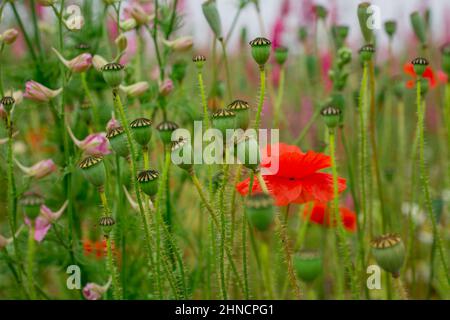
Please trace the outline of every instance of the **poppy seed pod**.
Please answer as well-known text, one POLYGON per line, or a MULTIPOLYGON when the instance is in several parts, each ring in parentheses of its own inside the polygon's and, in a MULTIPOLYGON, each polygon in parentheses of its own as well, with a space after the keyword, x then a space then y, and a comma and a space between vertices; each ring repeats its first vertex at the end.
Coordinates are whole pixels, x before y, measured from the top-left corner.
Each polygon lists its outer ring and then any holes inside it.
POLYGON ((250 110, 249 105, 246 101, 240 100, 236 100, 232 102, 232 103, 228 105, 227 110, 232 111, 236 116, 236 123, 239 128, 243 129, 247 129, 250 121, 250 110))
POLYGON ((270 56, 271 46, 271 41, 267 39, 262 37, 258 37, 251 41, 249 43, 251 47, 251 52, 254 59, 257 63, 258 65, 263 66, 266 64, 270 56))
POLYGON ((403 242, 398 234, 386 234, 381 236, 380 236, 371 241, 372 252, 375 259, 377 263, 380 267, 386 271, 390 272, 395 277, 399 277, 399 272, 404 262, 405 256, 405 248, 403 242))
POLYGON ((217 7, 216 1, 214 0, 206 0, 202 5, 202 10, 205 17, 210 27, 218 40, 220 41, 223 39, 222 34, 222 29, 220 16, 217 7))
POLYGON ((277 47, 274 53, 276 62, 280 65, 284 65, 285 61, 286 62, 288 55, 288 48, 284 47, 277 47))
POLYGON ((244 135, 237 141, 236 146, 236 155, 239 161, 247 168, 253 170, 257 169, 261 161, 261 158, 258 141, 252 136, 244 135))
POLYGON ((144 118, 139 118, 131 122, 130 127, 133 133, 133 138, 134 136, 135 141, 143 147, 147 146, 151 138, 152 134, 152 128, 151 130, 152 121, 148 119, 144 118))
POLYGON ((174 158, 180 159, 182 161, 179 163, 174 163, 176 164, 182 169, 186 170, 187 171, 191 171, 193 167, 193 151, 191 143, 185 138, 181 137, 179 140, 172 142, 171 155, 172 161, 174 161, 174 158))
POLYGON ((172 134, 175 130, 179 128, 179 127, 176 123, 169 121, 164 121, 159 124, 156 128, 158 130, 160 138, 162 141, 164 145, 169 145, 172 141, 172 134))
POLYGON ((387 35, 391 38, 395 35, 397 29, 397 25, 396 21, 392 20, 391 20, 384 22, 384 28, 387 35))
POLYGON ((322 109, 320 113, 329 129, 333 129, 339 124, 340 120, 341 111, 339 108, 332 106, 327 106, 322 109))
POLYGON ((420 14, 420 13, 416 11, 410 14, 410 20, 415 34, 417 38, 418 38, 422 45, 425 45, 427 41, 426 31, 426 27, 424 19, 420 14))
POLYGON ((155 170, 144 170, 146 171, 141 171, 138 175, 137 180, 140 186, 142 191, 149 196, 153 196, 157 194, 158 186, 159 172, 155 170))
POLYGON ((112 149, 113 149, 116 154, 126 159, 129 155, 129 148, 127 139, 123 127, 119 126, 120 127, 114 127, 110 129, 107 133, 106 138, 108 139, 112 149))
POLYGON ((34 220, 39 216, 40 212, 41 205, 44 204, 44 199, 40 194, 33 192, 26 192, 23 196, 20 201, 20 203, 22 206, 25 214, 30 220, 34 220))
POLYGON ((102 216, 99 220, 99 224, 102 229, 102 230, 104 234, 106 238, 112 230, 112 229, 115 224, 115 220, 110 216, 102 216))
POLYGON ((4 96, 0 101, 0 105, 2 105, 4 109, 8 112, 11 112, 15 104, 15 99, 13 97, 9 96, 4 96))
POLYGON ((323 260, 318 252, 308 251, 298 253, 298 254, 293 257, 293 262, 294 268, 299 279, 306 282, 311 282, 318 278, 322 274, 323 270, 323 260))
POLYGON ((96 187, 102 187, 106 179, 106 175, 105 168, 103 162, 103 157, 99 156, 90 155, 85 158, 79 163, 79 167, 80 167, 85 178, 96 187))
POLYGON ((373 45, 369 44, 368 45, 364 45, 364 46, 360 48, 359 53, 361 58, 363 62, 369 61, 371 60, 375 52, 375 49, 373 45))
POLYGON ((105 65, 101 68, 103 77, 106 83, 111 87, 115 88, 119 86, 122 82, 125 76, 124 70, 124 66, 122 64, 113 62, 114 63, 109 63, 105 65))
POLYGON ((371 4, 367 2, 363 2, 358 5, 357 12, 358 19, 359 25, 365 41, 367 43, 371 43, 373 39, 373 31, 368 27, 368 23, 367 23, 371 16, 371 14, 368 9, 371 5, 371 4))
POLYGON ((202 55, 195 55, 192 60, 195 64, 198 70, 202 70, 203 67, 206 61, 206 57, 202 55))
POLYGON ((225 109, 221 109, 212 115, 213 125, 214 128, 220 130, 223 136, 225 142, 226 136, 226 130, 229 129, 235 129, 236 127, 236 114, 233 112, 225 109))
POLYGON ((448 77, 450 77, 450 43, 446 43, 446 44, 442 46, 441 50, 442 56, 442 67, 443 71, 447 74, 448 77))
POLYGON ((420 57, 416 57, 418 58, 413 59, 411 63, 413 64, 414 70, 417 75, 421 77, 425 71, 427 66, 429 65, 429 63, 427 59, 420 57))
POLYGON ((326 8, 324 6, 320 5, 316 5, 314 8, 315 13, 318 18, 324 20, 325 20, 328 14, 328 12, 326 8))
POLYGON ((256 228, 260 231, 266 231, 272 223, 274 219, 275 215, 273 203, 273 200, 270 195, 259 193, 250 196, 247 200, 246 205, 246 210, 247 218, 252 226, 256 228))

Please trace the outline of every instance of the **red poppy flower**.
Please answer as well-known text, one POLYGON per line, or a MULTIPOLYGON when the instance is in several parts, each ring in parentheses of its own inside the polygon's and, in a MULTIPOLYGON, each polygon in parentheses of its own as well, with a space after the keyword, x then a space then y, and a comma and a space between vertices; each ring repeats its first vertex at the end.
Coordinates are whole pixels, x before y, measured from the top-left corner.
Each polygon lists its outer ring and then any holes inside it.
MULTIPOLYGON (((331 207, 324 202, 315 202, 314 206, 311 211, 311 206, 305 206, 303 213, 303 218, 306 219, 309 215, 309 221, 313 223, 322 225, 328 227, 331 225, 330 216, 331 207)), ((356 227, 357 219, 356 214, 352 211, 345 207, 340 207, 339 210, 344 228, 351 232, 356 232, 356 227)))
MULTIPOLYGON (((271 146, 268 144, 266 155, 263 153, 261 167, 266 169, 271 174, 262 175, 269 191, 274 198, 276 206, 284 206, 292 203, 296 203, 300 204, 312 201, 320 201, 325 202, 330 201, 333 197, 333 183, 331 174, 318 172, 320 170, 331 166, 331 161, 330 157, 323 154, 310 151, 303 153, 297 146, 278 143, 279 154, 271 154, 271 146), (278 161, 278 172, 271 171, 271 161, 278 161)), ((236 185, 237 191, 243 195, 247 195, 249 184, 249 178, 236 185)), ((346 180, 342 178, 338 178, 338 189, 340 193, 346 189, 346 180)), ((256 178, 255 179, 252 192, 262 192, 262 190, 256 178)))
MULTIPOLYGON (((91 256, 91 254, 95 253, 95 255, 96 259, 100 259, 106 257, 107 255, 107 247, 106 240, 104 239, 100 241, 96 241, 94 242, 89 239, 85 239, 84 241, 83 239, 83 247, 84 255, 87 256, 91 256)), ((119 254, 115 247, 115 245, 113 241, 112 243, 112 251, 115 256, 119 256, 119 254)))
MULTIPOLYGON (((414 78, 406 82, 406 87, 409 88, 414 88, 416 81, 417 75, 414 70, 414 67, 412 63, 408 63, 404 65, 404 73, 413 77, 414 78)), ((430 87, 430 88, 434 88, 437 84, 437 81, 434 72, 430 66, 427 66, 422 77, 428 79, 430 87)))

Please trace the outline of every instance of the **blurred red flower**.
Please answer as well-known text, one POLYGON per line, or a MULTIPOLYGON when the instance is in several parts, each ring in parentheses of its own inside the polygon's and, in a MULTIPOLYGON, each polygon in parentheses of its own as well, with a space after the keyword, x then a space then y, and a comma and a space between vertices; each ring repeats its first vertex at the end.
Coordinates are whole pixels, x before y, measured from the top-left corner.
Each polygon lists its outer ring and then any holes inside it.
MULTIPOLYGON (((322 225, 328 227, 332 225, 330 219, 330 214, 332 207, 327 205, 327 203, 323 202, 315 202, 313 207, 309 206, 305 206, 303 213, 303 218, 307 219, 309 215, 309 221, 313 223, 322 225)), ((351 232, 356 232, 357 217, 355 213, 349 209, 345 207, 340 207, 339 210, 344 228, 351 232)))
MULTIPOLYGON (((331 174, 318 172, 320 170, 331 166, 331 161, 330 157, 323 154, 310 151, 303 153, 297 146, 278 143, 279 153, 272 155, 271 152, 272 147, 268 144, 266 154, 263 153, 261 164, 261 168, 266 168, 270 170, 272 160, 278 161, 279 167, 277 172, 271 172, 274 174, 262 175, 269 191, 274 198, 276 206, 284 206, 292 203, 296 203, 300 204, 312 201, 320 201, 325 202, 330 201, 333 197, 333 183, 331 174)), ((249 178, 237 184, 236 189, 242 195, 247 195, 249 186, 250 179, 249 178)), ((346 186, 346 180, 342 178, 338 178, 338 185, 339 192, 345 191, 346 186)), ((256 178, 255 179, 252 192, 262 192, 262 190, 256 178)))
MULTIPOLYGON (((407 81, 406 83, 406 87, 409 88, 414 88, 415 86, 417 75, 414 70, 414 67, 412 63, 406 63, 404 66, 404 70, 405 74, 410 75, 413 79, 407 81)), ((430 66, 428 66, 425 70, 423 77, 424 78, 428 79, 430 87, 430 88, 434 88, 436 86, 437 82, 434 72, 430 66)))
MULTIPOLYGON (((104 239, 100 241, 91 241, 90 239, 87 239, 83 240, 83 249, 84 255, 88 257, 92 256, 92 254, 95 254, 95 259, 99 259, 103 258, 107 256, 107 247, 106 240, 104 239)), ((117 257, 119 256, 119 252, 116 250, 114 242, 112 242, 112 250, 113 254, 117 257)))

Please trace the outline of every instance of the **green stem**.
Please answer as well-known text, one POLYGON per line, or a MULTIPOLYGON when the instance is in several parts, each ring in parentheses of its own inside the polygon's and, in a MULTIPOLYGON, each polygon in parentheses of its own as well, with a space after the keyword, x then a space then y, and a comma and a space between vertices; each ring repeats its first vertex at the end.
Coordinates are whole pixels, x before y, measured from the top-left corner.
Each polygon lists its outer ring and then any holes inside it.
POLYGON ((260 66, 260 92, 259 99, 255 121, 255 131, 258 132, 260 126, 261 116, 263 106, 265 97, 266 76, 265 68, 264 66, 260 66))
POLYGON ((85 94, 89 101, 91 105, 93 113, 94 124, 97 131, 100 127, 100 120, 98 112, 98 108, 92 95, 89 88, 86 77, 86 72, 82 72, 81 75, 81 80, 82 84, 85 94))
POLYGON ((28 243, 27 266, 27 278, 29 294, 31 300, 36 300, 36 294, 35 290, 33 272, 35 244, 34 236, 35 230, 35 221, 30 219, 30 225, 28 237, 28 243))
POLYGON ((35 0, 31 0, 30 3, 31 10, 32 14, 32 20, 33 24, 35 41, 36 41, 39 50, 40 58, 41 58, 44 56, 43 47, 41 40, 40 35, 38 24, 36 11, 35 0))
POLYGON ((280 79, 276 101, 274 111, 274 122, 273 127, 276 128, 279 126, 280 116, 281 116, 280 111, 283 99, 284 94, 285 74, 285 70, 284 66, 282 66, 280 72, 280 79))
POLYGON ((127 293, 127 261, 126 257, 127 252, 126 247, 126 241, 127 223, 126 210, 123 210, 123 195, 121 174, 122 174, 121 166, 120 161, 120 156, 116 155, 115 159, 116 165, 116 178, 117 188, 116 192, 118 199, 117 198, 116 217, 119 217, 121 244, 121 280, 123 292, 123 295, 126 299, 127 293))
POLYGON ((227 85, 227 89, 229 100, 230 101, 232 101, 233 98, 231 80, 230 69, 229 67, 228 58, 227 54, 225 41, 222 39, 220 41, 222 49, 224 62, 225 64, 226 77, 227 85))
POLYGON ((12 1, 9 2, 13 11, 13 13, 15 17, 23 35, 29 51, 33 60, 37 65, 38 63, 38 59, 33 47, 32 43, 26 31, 23 23, 17 10, 15 3, 12 1))
MULTIPOLYGON (((247 218, 247 212, 246 207, 245 205, 244 209, 242 221, 242 238, 243 250, 242 254, 243 258, 243 265, 244 281, 244 285, 245 299, 249 299, 249 290, 248 277, 247 254, 247 247, 246 232, 248 227, 247 218)), ((247 197, 251 196, 254 182, 254 173, 253 169, 250 173, 250 179, 248 192, 247 197)))
POLYGON ((226 229, 225 206, 224 199, 225 189, 227 184, 229 167, 228 162, 228 153, 225 149, 225 162, 223 166, 223 179, 220 190, 219 195, 220 220, 221 239, 220 246, 220 268, 222 296, 224 300, 227 300, 227 289, 225 273, 225 251, 226 233, 226 229))

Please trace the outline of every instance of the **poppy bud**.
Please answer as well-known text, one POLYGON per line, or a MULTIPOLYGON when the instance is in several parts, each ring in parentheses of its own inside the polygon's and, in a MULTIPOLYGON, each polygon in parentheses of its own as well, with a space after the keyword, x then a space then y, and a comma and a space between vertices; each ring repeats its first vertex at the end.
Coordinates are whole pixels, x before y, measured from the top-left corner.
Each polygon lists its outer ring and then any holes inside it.
POLYGON ((221 41, 223 37, 222 36, 222 32, 221 21, 220 17, 215 0, 206 0, 202 5, 202 10, 205 17, 210 27, 214 33, 217 39, 221 41))
POLYGON ((370 17, 370 12, 369 14, 368 10, 371 5, 371 4, 367 2, 363 2, 358 5, 357 13, 358 17, 358 21, 360 26, 361 31, 366 42, 367 43, 371 43, 373 39, 373 34, 372 30, 368 27, 367 23, 370 17))
POLYGON ((301 26, 298 30, 298 36, 301 42, 305 42, 307 40, 308 34, 308 30, 306 26, 301 26))
POLYGON ((136 28, 137 26, 137 21, 133 18, 128 18, 128 19, 120 21, 119 26, 121 30, 125 32, 130 31, 136 28))
POLYGON ((362 60, 363 61, 365 62, 371 60, 375 52, 375 49, 373 45, 369 44, 360 48, 359 53, 362 60))
POLYGON ((249 43, 251 47, 251 52, 254 59, 260 66, 264 66, 268 60, 270 56, 271 46, 271 41, 267 39, 262 37, 258 37, 251 41, 249 43))
POLYGON ((158 130, 160 138, 165 146, 172 142, 172 134, 175 130, 179 128, 179 127, 176 123, 169 121, 164 121, 159 124, 156 128, 158 130))
POLYGON ((195 64, 198 70, 202 70, 203 67, 206 61, 206 57, 202 55, 195 55, 192 60, 195 64))
POLYGON ((24 210, 25 215, 31 220, 34 220, 39 216, 40 212, 40 208, 43 203, 44 205, 44 200, 42 196, 40 194, 33 192, 25 192, 20 202, 24 210))
POLYGON ((236 125, 236 114, 233 112, 225 109, 221 109, 212 115, 214 128, 220 130, 223 136, 225 142, 226 136, 226 130, 229 129, 235 129, 236 125))
POLYGON ((386 33, 391 39, 395 34, 397 29, 397 25, 396 21, 392 20, 390 20, 385 22, 384 27, 386 33))
POLYGON ((145 81, 141 81, 127 86, 120 85, 120 90, 124 92, 130 97, 137 97, 143 95, 149 88, 149 83, 145 81))
POLYGON ((0 40, 2 40, 5 44, 9 45, 13 44, 16 40, 19 34, 19 33, 16 29, 12 28, 5 31, 0 35, 0 40))
POLYGON ((117 47, 119 50, 119 52, 123 52, 127 49, 128 43, 127 37, 122 33, 115 39, 115 43, 117 47))
POLYGON ((151 125, 152 125, 152 121, 148 119, 144 118, 139 118, 135 120, 130 124, 130 125, 135 141, 143 147, 147 146, 151 138, 152 134, 151 125))
POLYGON ((94 55, 92 59, 92 64, 97 71, 102 71, 102 68, 108 63, 106 60, 106 59, 99 55, 94 55))
POLYGON ((99 224, 102 229, 102 230, 104 234, 106 238, 112 230, 112 229, 115 224, 115 220, 110 216, 102 216, 99 221, 99 224))
POLYGON ((422 45, 425 45, 427 41, 426 34, 426 27, 425 22, 423 18, 419 13, 420 12, 414 11, 416 12, 411 13, 410 18, 411 23, 415 34, 417 38, 418 38, 422 45))
POLYGON ((280 65, 284 65, 285 61, 286 62, 288 55, 288 48, 284 47, 277 47, 275 50, 275 58, 276 62, 280 65))
POLYGON ((328 14, 328 12, 326 8, 324 6, 320 5, 316 5, 314 8, 316 16, 320 19, 325 20, 328 14))
POLYGON ((122 64, 113 62, 114 63, 109 63, 103 66, 101 70, 102 70, 103 77, 106 83, 110 86, 114 88, 118 87, 122 82, 125 76, 124 69, 123 71, 124 67, 122 64))
POLYGON ((253 170, 257 169, 261 161, 261 157, 258 143, 256 139, 252 136, 244 135, 237 141, 236 146, 236 155, 240 162, 247 168, 253 170))
POLYGON ((259 193, 250 196, 247 200, 246 205, 246 210, 247 218, 252 226, 256 228, 260 231, 266 231, 272 223, 274 219, 275 215, 272 196, 263 193, 259 193))
POLYGON ((143 192, 149 196, 153 196, 157 194, 158 186, 159 172, 155 170, 144 170, 146 171, 141 171, 138 175, 137 180, 143 192))
POLYGON ((10 112, 14 106, 15 104, 15 99, 13 97, 9 96, 4 96, 0 101, 0 105, 2 105, 4 109, 8 112, 10 112))
POLYGON ((321 275, 323 271, 323 260, 319 253, 315 252, 301 252, 294 256, 293 261, 294 268, 299 279, 300 279, 306 282, 310 282, 314 281, 317 277, 321 275))
POLYGON ((127 139, 123 127, 119 126, 120 127, 115 127, 108 130, 106 137, 108 139, 112 149, 113 149, 116 154, 122 157, 127 158, 129 155, 129 148, 127 139))
POLYGON ((441 49, 442 57, 442 68, 449 78, 450 76, 450 43, 446 43, 441 49))
POLYGON ((372 251, 374 257, 377 263, 380 267, 386 271, 391 273, 395 277, 399 277, 399 272, 404 262, 405 256, 405 248, 403 242, 398 234, 386 234, 381 236, 380 236, 371 241, 372 251))
POLYGON ((191 49, 193 45, 193 38, 190 36, 186 36, 178 38, 172 41, 165 40, 164 43, 166 46, 176 52, 183 52, 187 51, 191 49))
POLYGON ((429 63, 427 59, 420 57, 413 59, 411 63, 413 64, 414 70, 417 75, 421 77, 425 71, 427 66, 429 65, 429 63))
POLYGON ((193 151, 192 146, 186 138, 181 137, 179 140, 172 142, 172 146, 171 150, 172 154, 172 158, 177 157, 178 159, 182 159, 182 163, 176 163, 180 168, 189 171, 191 171, 193 166, 193 151), (185 157, 189 157, 185 163, 185 157))
POLYGON ((243 129, 247 129, 250 121, 250 112, 249 105, 246 101, 240 100, 234 100, 229 106, 228 104, 227 110, 232 111, 236 116, 236 123, 239 128, 243 129))
POLYGON ((103 158, 100 156, 96 156, 90 155, 92 156, 88 156, 81 161, 79 165, 85 178, 96 187, 102 187, 106 179, 106 175, 105 168, 103 162, 103 158))
POLYGON ((341 111, 339 108, 332 106, 328 106, 323 108, 320 112, 326 124, 329 129, 333 129, 339 124, 340 120, 341 111))

